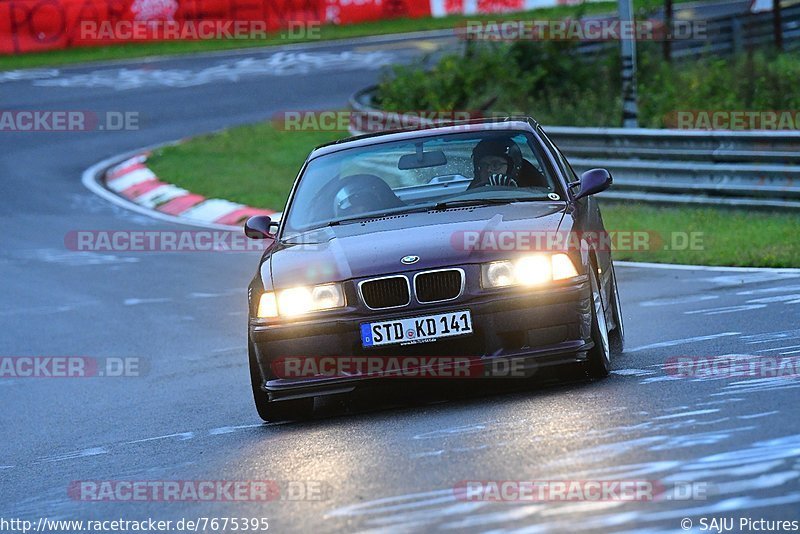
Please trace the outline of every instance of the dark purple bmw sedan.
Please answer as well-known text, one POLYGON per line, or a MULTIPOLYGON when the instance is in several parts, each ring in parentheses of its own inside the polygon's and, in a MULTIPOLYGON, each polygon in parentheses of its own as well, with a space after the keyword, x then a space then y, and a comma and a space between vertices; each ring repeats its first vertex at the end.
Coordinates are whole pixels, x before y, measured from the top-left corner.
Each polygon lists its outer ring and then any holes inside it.
POLYGON ((613 352, 622 350, 624 334, 614 269, 598 204, 592 195, 608 188, 613 180, 607 170, 593 169, 579 177, 536 122, 528 117, 480 121, 354 137, 316 148, 302 166, 279 222, 261 215, 248 220, 245 231, 250 238, 271 240, 249 289, 249 364, 258 415, 269 421, 302 417, 312 409, 315 396, 353 391, 358 385, 393 374, 417 376, 425 365, 441 367, 443 361, 466 375, 500 361, 514 363, 514 369, 531 370, 552 364, 582 365, 591 377, 607 376, 613 352), (372 364, 393 360, 395 368, 372 364))

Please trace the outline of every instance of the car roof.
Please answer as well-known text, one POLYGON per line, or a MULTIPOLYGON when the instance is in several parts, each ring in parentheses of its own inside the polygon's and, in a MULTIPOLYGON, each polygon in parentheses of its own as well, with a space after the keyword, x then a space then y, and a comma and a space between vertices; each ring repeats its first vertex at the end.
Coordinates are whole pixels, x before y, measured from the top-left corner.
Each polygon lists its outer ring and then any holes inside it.
POLYGON ((467 121, 441 123, 427 126, 417 126, 363 134, 345 138, 318 146, 309 154, 309 159, 328 154, 348 149, 367 146, 396 141, 410 140, 455 133, 471 132, 475 133, 483 131, 532 131, 540 125, 530 117, 503 117, 501 118, 475 119, 467 121))

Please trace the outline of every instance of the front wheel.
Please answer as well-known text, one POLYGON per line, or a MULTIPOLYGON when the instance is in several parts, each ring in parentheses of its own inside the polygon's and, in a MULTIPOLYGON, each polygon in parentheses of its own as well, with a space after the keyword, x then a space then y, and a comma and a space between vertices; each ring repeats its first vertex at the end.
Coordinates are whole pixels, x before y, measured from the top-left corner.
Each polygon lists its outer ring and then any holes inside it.
POLYGON ((612 286, 610 291, 611 309, 615 327, 609 334, 609 341, 611 352, 618 355, 624 351, 624 328, 617 282, 615 272, 612 265, 612 286))
POLYGON ((589 376, 593 378, 602 378, 608 376, 611 368, 611 356, 608 329, 598 280, 596 271, 593 268, 590 272, 591 296, 591 337, 594 344, 593 348, 588 352, 588 359, 586 363, 589 376))
POLYGON ((261 387, 263 381, 261 372, 255 354, 255 349, 248 339, 249 366, 252 389, 255 405, 259 416, 266 422, 273 422, 304 419, 310 416, 313 410, 313 397, 279 401, 270 401, 267 394, 261 387))

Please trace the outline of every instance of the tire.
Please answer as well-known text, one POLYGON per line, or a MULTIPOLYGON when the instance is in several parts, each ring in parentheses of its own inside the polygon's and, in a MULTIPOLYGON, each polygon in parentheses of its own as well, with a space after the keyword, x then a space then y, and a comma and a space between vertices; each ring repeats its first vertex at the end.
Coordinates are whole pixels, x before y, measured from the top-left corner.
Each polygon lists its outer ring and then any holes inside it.
POLYGON ((591 330, 591 338, 594 344, 593 348, 589 351, 586 364, 588 375, 592 378, 602 378, 607 377, 611 369, 611 355, 609 337, 599 284, 596 271, 593 268, 590 275, 591 293, 591 317, 592 321, 591 330))
POLYGON ((260 417, 266 422, 274 422, 290 420, 301 420, 309 417, 313 410, 313 397, 278 401, 269 401, 268 395, 260 388, 263 380, 252 343, 248 339, 249 366, 252 390, 256 409, 260 417))
POLYGON ((621 354, 624 350, 624 325, 621 311, 621 307, 615 271, 612 265, 612 287, 610 292, 611 298, 612 313, 614 318, 615 328, 609 334, 609 341, 610 349, 612 354, 621 354))

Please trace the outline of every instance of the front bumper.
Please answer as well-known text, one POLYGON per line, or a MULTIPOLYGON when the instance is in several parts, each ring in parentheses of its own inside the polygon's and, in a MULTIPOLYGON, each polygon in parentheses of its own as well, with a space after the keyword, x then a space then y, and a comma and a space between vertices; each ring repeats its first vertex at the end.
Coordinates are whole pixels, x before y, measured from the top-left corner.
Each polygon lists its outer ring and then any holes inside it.
POLYGON ((545 366, 581 360, 591 347, 591 310, 590 288, 587 276, 580 276, 566 284, 534 290, 524 289, 499 291, 422 308, 387 311, 341 317, 328 317, 267 326, 250 322, 250 337, 264 381, 263 388, 272 400, 348 392, 364 381, 386 378, 382 375, 328 376, 309 376, 301 378, 278 378, 271 367, 276 360, 284 358, 444 356, 469 358, 472 365, 488 366, 488 362, 501 359, 520 362, 528 375, 545 366), (359 332, 361 323, 427 315, 469 309, 472 315, 473 333, 467 336, 446 338, 434 342, 363 349, 359 332))

